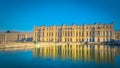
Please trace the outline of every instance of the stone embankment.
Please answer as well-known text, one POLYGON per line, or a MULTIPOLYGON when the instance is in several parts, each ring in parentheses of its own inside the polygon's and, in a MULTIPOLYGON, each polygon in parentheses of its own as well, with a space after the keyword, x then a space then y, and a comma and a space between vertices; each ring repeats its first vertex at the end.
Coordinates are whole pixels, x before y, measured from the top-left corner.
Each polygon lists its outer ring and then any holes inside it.
POLYGON ((28 48, 33 48, 37 46, 38 47, 44 47, 50 45, 48 46, 53 46, 53 45, 57 46, 62 45, 68 45, 81 44, 79 43, 61 43, 47 42, 39 42, 38 44, 34 44, 33 42, 26 43, 28 42, 24 43, 14 42, 10 42, 5 44, 0 44, 0 49, 11 48, 23 48, 21 49, 28 48))
POLYGON ((32 43, 8 43, 4 44, 0 44, 0 49, 9 48, 33 48, 34 46, 34 44, 32 43))

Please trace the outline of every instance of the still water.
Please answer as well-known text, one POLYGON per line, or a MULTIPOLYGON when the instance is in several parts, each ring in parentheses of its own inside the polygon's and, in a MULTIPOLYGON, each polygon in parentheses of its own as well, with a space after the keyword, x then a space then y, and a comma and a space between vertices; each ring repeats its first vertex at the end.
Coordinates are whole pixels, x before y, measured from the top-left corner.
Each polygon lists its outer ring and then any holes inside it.
POLYGON ((58 46, 51 45, 47 46, 38 48, 34 48, 29 50, 24 49, 26 50, 0 50, 0 68, 120 68, 120 47, 116 46, 115 47, 103 45, 82 45, 84 46, 78 45, 62 45, 58 46))

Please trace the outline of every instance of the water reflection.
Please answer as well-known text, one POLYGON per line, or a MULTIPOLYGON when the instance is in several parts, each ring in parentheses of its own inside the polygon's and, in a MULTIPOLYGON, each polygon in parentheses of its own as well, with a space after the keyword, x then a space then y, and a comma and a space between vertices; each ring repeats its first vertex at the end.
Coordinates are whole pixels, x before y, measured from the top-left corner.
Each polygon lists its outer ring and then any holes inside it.
POLYGON ((64 45, 56 46, 52 45, 54 46, 50 45, 52 46, 41 47, 39 48, 35 48, 34 47, 33 52, 34 57, 38 57, 40 56, 44 58, 48 58, 49 57, 53 59, 60 58, 63 60, 70 59, 74 62, 77 61, 89 62, 102 63, 114 63, 114 58, 116 55, 120 55, 120 48, 116 46, 112 47, 114 46, 99 45, 82 45, 84 46, 78 45, 64 45))

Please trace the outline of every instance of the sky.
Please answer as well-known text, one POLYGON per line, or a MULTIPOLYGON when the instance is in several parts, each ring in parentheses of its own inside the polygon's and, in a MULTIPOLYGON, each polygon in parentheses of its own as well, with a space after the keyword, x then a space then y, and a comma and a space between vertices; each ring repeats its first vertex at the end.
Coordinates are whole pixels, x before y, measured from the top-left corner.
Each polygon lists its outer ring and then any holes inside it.
POLYGON ((0 31, 12 30, 17 31, 33 31, 33 27, 36 26, 40 26, 44 25, 48 26, 52 26, 53 24, 57 26, 61 26, 63 24, 68 25, 72 25, 72 23, 76 23, 74 24, 79 25, 86 23, 84 24, 94 24, 95 22, 99 24, 101 22, 104 24, 109 24, 113 22, 114 22, 114 26, 115 30, 119 30, 120 28, 120 0, 0 0, 0 31))

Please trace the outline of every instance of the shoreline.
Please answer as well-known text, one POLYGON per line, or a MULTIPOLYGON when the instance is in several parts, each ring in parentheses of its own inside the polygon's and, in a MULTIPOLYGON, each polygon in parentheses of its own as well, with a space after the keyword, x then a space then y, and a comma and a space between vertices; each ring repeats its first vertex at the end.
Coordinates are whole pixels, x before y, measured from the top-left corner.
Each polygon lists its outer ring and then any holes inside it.
MULTIPOLYGON (((95 43, 89 43, 85 44, 77 43, 65 43, 59 42, 61 43, 48 42, 40 42, 37 44, 32 43, 34 42, 23 42, 25 43, 21 42, 11 42, 4 44, 0 44, 0 49, 11 48, 24 48, 22 49, 28 48, 29 50, 29 48, 42 47, 53 45, 53 46, 66 45, 109 45, 111 44, 107 44, 95 43)), ((118 44, 113 44, 110 46, 119 46, 119 44, 117 45, 118 44)))

